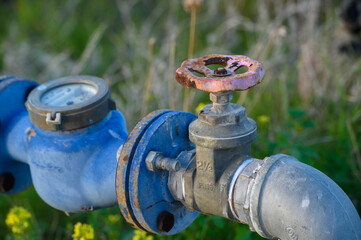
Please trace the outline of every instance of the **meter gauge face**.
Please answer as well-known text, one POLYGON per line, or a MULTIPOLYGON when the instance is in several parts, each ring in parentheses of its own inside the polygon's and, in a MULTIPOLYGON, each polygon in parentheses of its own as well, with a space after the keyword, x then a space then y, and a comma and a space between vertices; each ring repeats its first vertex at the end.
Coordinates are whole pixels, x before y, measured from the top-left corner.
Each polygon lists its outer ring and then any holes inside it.
POLYGON ((116 109, 114 101, 111 99, 109 87, 103 79, 91 76, 70 76, 53 80, 45 83, 32 90, 28 96, 26 104, 29 114, 31 122, 36 126, 43 129, 55 131, 62 130, 74 130, 84 128, 100 121, 106 117, 110 111, 116 109))
POLYGON ((95 96, 97 92, 97 88, 92 85, 81 83, 74 83, 53 88, 43 94, 41 98, 41 103, 48 106, 59 107, 69 106, 73 105, 80 104, 90 99, 95 96))

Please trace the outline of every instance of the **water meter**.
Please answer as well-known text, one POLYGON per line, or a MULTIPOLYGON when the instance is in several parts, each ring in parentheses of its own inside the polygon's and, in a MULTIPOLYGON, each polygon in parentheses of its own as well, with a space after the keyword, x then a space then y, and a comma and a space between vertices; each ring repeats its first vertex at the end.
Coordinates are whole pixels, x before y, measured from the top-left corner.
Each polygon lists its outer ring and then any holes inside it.
POLYGON ((106 117, 110 111, 115 109, 115 103, 111 98, 109 88, 106 82, 102 79, 91 76, 69 76, 44 83, 33 90, 27 99, 26 106, 29 112, 30 119, 33 124, 38 127, 47 130, 72 130, 86 127, 100 121, 106 117))

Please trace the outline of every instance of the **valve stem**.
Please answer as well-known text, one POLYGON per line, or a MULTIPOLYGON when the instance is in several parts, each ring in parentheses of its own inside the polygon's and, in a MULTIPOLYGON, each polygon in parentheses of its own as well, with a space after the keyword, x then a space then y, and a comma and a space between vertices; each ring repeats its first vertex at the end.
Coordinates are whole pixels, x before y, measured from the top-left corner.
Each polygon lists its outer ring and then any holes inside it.
POLYGON ((222 91, 224 92, 210 93, 210 99, 213 103, 213 108, 215 111, 216 112, 222 112, 226 110, 228 105, 232 99, 233 98, 233 94, 232 91, 222 91))

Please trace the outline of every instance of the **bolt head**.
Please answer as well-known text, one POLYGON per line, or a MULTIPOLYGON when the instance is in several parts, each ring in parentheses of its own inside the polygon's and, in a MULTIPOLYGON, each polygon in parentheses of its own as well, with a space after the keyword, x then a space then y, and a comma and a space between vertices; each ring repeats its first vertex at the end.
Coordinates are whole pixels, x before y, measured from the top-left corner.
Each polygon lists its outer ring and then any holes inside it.
POLYGON ((221 67, 219 68, 218 68, 214 70, 213 69, 213 73, 212 75, 216 77, 224 77, 232 75, 232 72, 222 67, 221 67))
POLYGON ((214 74, 219 75, 223 75, 227 74, 227 70, 224 68, 218 68, 214 70, 214 74))
POLYGON ((160 153, 155 151, 150 151, 147 156, 145 160, 147 169, 150 171, 154 171, 152 172, 158 171, 158 170, 155 165, 156 159, 159 159, 157 158, 164 156, 160 153))

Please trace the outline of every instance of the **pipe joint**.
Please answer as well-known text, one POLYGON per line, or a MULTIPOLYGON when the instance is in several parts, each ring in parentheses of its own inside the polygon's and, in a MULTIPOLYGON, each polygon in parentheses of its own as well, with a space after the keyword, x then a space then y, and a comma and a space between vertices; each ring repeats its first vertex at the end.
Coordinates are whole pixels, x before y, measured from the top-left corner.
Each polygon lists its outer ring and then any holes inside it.
POLYGON ((232 178, 236 178, 234 185, 230 192, 229 199, 233 210, 234 216, 238 221, 249 224, 251 230, 266 238, 276 239, 361 239, 361 221, 352 203, 342 189, 324 174, 288 155, 278 154, 261 160, 253 159, 232 178))

